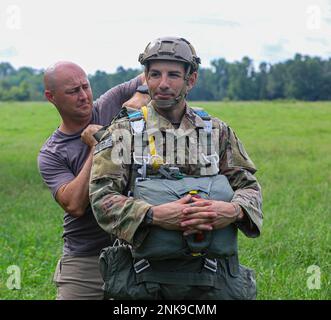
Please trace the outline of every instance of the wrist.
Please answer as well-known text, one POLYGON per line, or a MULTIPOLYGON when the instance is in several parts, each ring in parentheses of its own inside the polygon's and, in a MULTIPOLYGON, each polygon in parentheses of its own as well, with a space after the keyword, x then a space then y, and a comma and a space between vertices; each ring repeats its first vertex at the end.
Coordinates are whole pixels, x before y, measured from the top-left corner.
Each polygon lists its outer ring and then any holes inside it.
POLYGON ((91 150, 96 148, 94 147, 99 143, 95 140, 93 141, 91 141, 89 145, 89 146, 91 150))
POLYGON ((143 224, 146 226, 151 226, 153 223, 153 211, 151 207, 150 209, 147 210, 149 211, 147 211, 143 220, 143 224))
POLYGON ((138 86, 136 90, 136 92, 138 92, 144 94, 149 94, 148 88, 149 87, 145 84, 138 86))
POLYGON ((93 155, 95 151, 96 145, 95 143, 95 145, 91 145, 90 148, 90 154, 92 154, 93 155))
POLYGON ((234 217, 236 218, 235 222, 239 222, 243 220, 244 216, 244 213, 241 207, 238 203, 231 203, 234 209, 234 217))
POLYGON ((153 219, 152 224, 156 226, 161 226, 162 224, 162 218, 159 217, 162 217, 162 205, 161 207, 159 206, 154 206, 150 208, 152 210, 153 214, 153 219))

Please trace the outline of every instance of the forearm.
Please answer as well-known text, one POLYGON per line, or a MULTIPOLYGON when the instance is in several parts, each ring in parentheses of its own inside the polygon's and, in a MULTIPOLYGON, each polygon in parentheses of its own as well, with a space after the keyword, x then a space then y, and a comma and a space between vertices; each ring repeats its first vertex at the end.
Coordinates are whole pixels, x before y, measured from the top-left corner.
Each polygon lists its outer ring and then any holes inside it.
POLYGON ((231 128, 221 123, 220 130, 221 151, 220 156, 220 172, 226 176, 231 186, 235 193, 233 197, 232 202, 239 204, 245 214, 242 222, 236 224, 244 234, 249 237, 258 237, 261 231, 263 218, 262 209, 262 199, 261 188, 254 174, 257 171, 255 165, 249 157, 244 147, 231 128))
POLYGON ((94 147, 90 153, 82 169, 75 179, 61 187, 60 188, 56 195, 56 199, 64 210, 71 215, 77 217, 82 216, 85 212, 86 209, 89 204, 89 196, 88 191, 90 172, 92 164, 92 158, 94 147))
POLYGON ((103 137, 112 142, 104 148, 94 153, 92 165, 89 190, 91 206, 96 219, 99 224, 106 232, 126 241, 132 244, 136 241, 136 233, 146 213, 151 206, 146 202, 126 196, 127 192, 126 190, 131 180, 130 172, 132 168, 130 164, 126 164, 122 150, 131 150, 131 137, 123 138, 127 134, 130 127, 128 122, 126 128, 123 127, 123 121, 119 126, 116 122, 107 129, 110 132, 103 137), (123 158, 118 155, 122 154, 123 158))
POLYGON ((236 203, 240 206, 243 211, 244 215, 242 221, 236 224, 239 228, 246 236, 251 237, 256 237, 260 235, 262 227, 263 216, 262 211, 262 195, 261 188, 256 178, 252 173, 247 170, 243 168, 228 168, 222 172, 227 176, 227 177, 231 186, 234 191, 234 195, 231 202, 236 203))
POLYGON ((92 181, 90 185, 90 199, 93 212, 98 223, 106 232, 126 241, 135 246, 139 246, 149 231, 145 228, 139 228, 147 212, 151 205, 143 201, 122 195, 117 187, 117 179, 112 180, 106 179, 102 181, 92 181))
MULTIPOLYGON (((136 91, 132 97, 123 104, 123 107, 137 108, 139 109, 144 106, 147 106, 151 99, 148 93, 149 92, 141 91, 136 91)), ((140 79, 144 85, 146 85, 145 76, 145 74, 143 73, 141 74, 140 75, 140 79)))
POLYGON ((146 82, 145 72, 141 72, 143 73, 139 74, 140 79, 142 84, 144 84, 145 86, 146 82))
POLYGON ((260 186, 256 181, 254 184, 248 187, 241 188, 236 190, 232 200, 233 203, 239 204, 243 211, 245 216, 237 225, 246 236, 251 237, 255 237, 259 236, 262 228, 263 217, 262 210, 262 195, 260 186))

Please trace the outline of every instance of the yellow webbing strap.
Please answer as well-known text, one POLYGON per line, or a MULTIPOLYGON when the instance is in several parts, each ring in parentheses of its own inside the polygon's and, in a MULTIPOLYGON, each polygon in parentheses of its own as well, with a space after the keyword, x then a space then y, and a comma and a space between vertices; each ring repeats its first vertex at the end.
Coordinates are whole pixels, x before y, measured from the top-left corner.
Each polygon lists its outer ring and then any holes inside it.
MULTIPOLYGON (((149 145, 150 153, 152 157, 152 165, 153 169, 158 170, 159 168, 163 162, 161 157, 157 155, 155 145, 155 140, 154 136, 148 136, 149 145)), ((143 106, 141 109, 142 112, 144 117, 145 122, 147 123, 148 115, 148 110, 146 106, 143 106)))

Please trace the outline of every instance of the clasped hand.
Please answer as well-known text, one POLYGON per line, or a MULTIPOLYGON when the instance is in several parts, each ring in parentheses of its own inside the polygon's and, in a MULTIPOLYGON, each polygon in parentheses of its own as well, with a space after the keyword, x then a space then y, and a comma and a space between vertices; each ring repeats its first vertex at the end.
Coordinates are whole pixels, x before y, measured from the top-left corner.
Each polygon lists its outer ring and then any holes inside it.
POLYGON ((207 200, 187 195, 181 199, 168 203, 153 207, 153 224, 158 225, 164 229, 173 230, 182 230, 185 235, 200 233, 204 231, 209 231, 215 229, 221 229, 234 222, 237 217, 234 206, 230 203, 213 200, 207 200))

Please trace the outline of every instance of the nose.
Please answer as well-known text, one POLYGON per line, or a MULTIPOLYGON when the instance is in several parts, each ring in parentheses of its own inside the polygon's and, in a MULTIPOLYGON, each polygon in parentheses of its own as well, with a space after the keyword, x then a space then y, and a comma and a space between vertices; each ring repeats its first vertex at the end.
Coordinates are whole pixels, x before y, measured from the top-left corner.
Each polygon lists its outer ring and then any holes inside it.
POLYGON ((79 94, 79 98, 80 100, 84 100, 88 98, 88 96, 86 92, 83 88, 80 88, 79 94))
POLYGON ((166 74, 164 74, 161 76, 160 85, 159 83, 159 88, 162 90, 167 90, 169 88, 168 77, 166 74))

